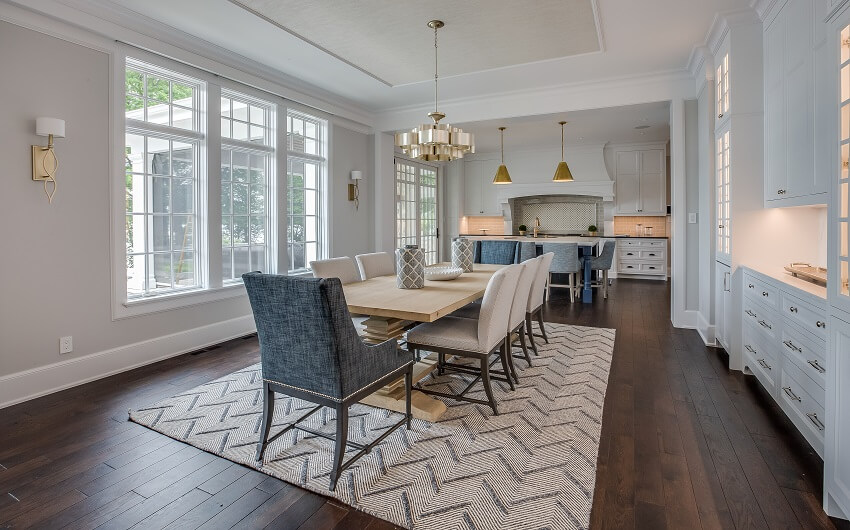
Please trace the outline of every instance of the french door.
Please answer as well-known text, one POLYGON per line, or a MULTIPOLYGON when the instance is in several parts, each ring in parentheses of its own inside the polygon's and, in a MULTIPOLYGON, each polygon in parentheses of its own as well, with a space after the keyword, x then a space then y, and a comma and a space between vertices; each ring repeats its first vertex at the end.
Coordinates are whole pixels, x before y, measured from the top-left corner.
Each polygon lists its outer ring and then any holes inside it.
POLYGON ((438 180, 437 167, 400 159, 395 160, 396 248, 407 245, 417 245, 424 250, 426 264, 430 265, 439 262, 439 250, 438 180))

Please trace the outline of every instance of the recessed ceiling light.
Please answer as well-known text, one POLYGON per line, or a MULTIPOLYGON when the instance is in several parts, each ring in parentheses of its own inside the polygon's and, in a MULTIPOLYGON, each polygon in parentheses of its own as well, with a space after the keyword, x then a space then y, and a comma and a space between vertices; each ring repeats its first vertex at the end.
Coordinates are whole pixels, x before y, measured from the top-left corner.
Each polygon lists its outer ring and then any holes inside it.
POLYGON ((638 130, 644 129, 647 129, 651 127, 648 125, 641 125, 634 127, 634 128, 638 130))

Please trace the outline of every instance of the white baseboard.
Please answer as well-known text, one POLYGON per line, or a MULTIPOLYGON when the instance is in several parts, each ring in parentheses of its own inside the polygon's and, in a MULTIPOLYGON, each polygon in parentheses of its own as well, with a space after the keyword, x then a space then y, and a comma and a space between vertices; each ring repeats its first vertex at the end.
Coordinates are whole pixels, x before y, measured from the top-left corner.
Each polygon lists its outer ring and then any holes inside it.
POLYGON ((709 324, 702 313, 698 313, 697 328, 699 335, 706 346, 717 346, 717 339, 714 330, 714 324, 709 324))
POLYGON ((0 409, 9 406, 129 370, 252 333, 256 331, 253 314, 111 349, 0 377, 0 409))
POLYGON ((685 329, 697 329, 697 311, 693 310, 684 310, 679 314, 674 316, 673 321, 673 327, 685 329))

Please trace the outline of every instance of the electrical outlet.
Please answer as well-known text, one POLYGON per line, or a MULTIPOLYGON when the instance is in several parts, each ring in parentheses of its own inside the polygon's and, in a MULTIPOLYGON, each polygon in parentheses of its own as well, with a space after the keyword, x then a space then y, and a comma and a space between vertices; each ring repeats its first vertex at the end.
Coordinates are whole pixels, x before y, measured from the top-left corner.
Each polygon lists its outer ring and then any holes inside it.
POLYGON ((73 347, 72 336, 66 336, 64 337, 60 337, 59 342, 59 354, 65 354, 69 353, 73 351, 73 347))
POLYGON ((688 222, 691 224, 696 224, 697 222, 697 213, 689 213, 688 222))

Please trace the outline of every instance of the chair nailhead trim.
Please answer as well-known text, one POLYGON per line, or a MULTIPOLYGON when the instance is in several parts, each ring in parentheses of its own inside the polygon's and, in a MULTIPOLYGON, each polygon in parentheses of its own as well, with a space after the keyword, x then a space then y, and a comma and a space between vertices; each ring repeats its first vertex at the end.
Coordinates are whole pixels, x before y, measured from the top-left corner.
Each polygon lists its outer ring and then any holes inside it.
MULTIPOLYGON (((375 383, 377 381, 372 381, 372 382, 351 393, 343 398, 336 398, 317 392, 306 389, 285 384, 271 379, 263 378, 263 380, 274 384, 322 397, 338 403, 342 402, 359 392, 375 383)), ((384 377, 391 375, 404 369, 411 363, 407 363, 394 371, 387 374, 384 377)))

